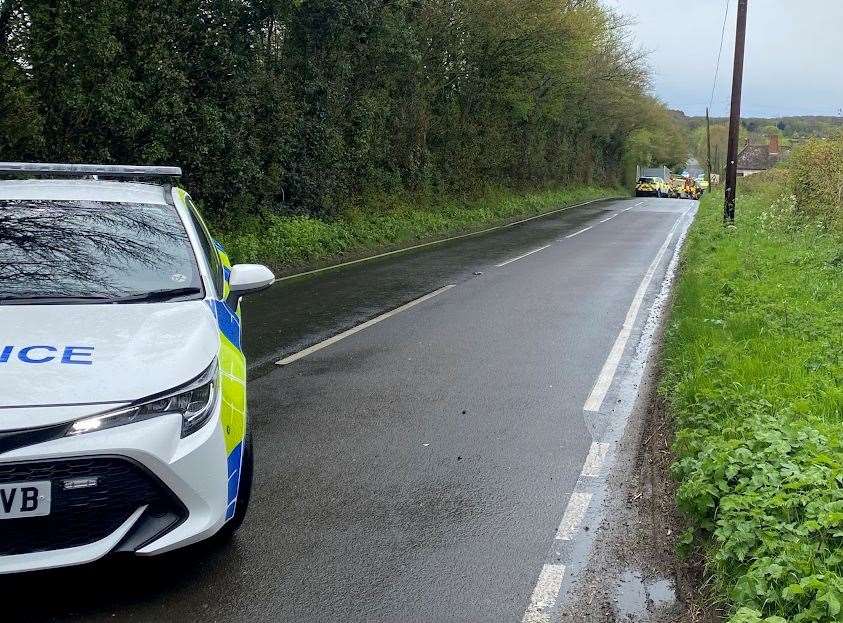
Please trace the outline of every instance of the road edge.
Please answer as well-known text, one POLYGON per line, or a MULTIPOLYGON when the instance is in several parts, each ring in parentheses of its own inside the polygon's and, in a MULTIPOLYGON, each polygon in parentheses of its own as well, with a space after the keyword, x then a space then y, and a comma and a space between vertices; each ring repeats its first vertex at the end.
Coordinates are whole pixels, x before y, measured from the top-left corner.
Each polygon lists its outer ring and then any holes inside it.
POLYGON ((311 269, 291 274, 281 276, 276 279, 276 283, 297 279, 345 267, 411 251, 484 234, 512 227, 535 220, 549 217, 573 209, 601 202, 622 200, 632 198, 624 196, 613 196, 594 199, 580 203, 562 207, 525 218, 520 218, 510 222, 505 222, 499 225, 443 238, 438 238, 414 245, 399 248, 321 267, 311 269))

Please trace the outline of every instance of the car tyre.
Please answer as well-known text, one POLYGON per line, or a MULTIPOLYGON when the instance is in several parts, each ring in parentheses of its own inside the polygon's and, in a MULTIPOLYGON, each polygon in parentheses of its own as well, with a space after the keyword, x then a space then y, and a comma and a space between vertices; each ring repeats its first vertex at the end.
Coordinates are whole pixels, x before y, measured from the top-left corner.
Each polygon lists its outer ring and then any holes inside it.
POLYGON ((253 484, 254 464, 253 444, 251 431, 249 431, 244 439, 244 443, 240 482, 238 492, 235 513, 231 520, 225 523, 217 534, 219 539, 225 541, 231 539, 244 522, 249 506, 253 484))

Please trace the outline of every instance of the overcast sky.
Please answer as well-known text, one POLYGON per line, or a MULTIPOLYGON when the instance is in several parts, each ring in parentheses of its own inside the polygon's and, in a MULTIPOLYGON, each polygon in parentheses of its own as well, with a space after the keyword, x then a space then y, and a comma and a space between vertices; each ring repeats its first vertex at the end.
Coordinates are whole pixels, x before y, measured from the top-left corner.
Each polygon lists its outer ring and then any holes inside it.
MULTIPOLYGON (((743 115, 770 117, 784 115, 838 115, 843 107, 843 0, 749 0, 749 11, 743 109, 743 115)), ((636 19, 634 34, 641 45, 650 52, 649 61, 654 77, 655 94, 672 108, 678 108, 691 115, 704 114, 711 92, 727 0, 604 0, 607 4, 636 19)), ((716 117, 728 114, 732 69, 737 0, 729 0, 727 31, 712 112, 716 117)))

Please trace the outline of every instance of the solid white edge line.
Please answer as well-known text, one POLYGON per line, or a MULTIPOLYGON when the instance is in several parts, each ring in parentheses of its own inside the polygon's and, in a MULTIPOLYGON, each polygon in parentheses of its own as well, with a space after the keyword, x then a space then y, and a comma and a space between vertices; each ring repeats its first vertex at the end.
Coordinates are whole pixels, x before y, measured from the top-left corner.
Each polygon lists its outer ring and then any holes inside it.
POLYGON ((581 526, 593 497, 593 493, 575 491, 570 498, 556 535, 556 540, 571 541, 581 526))
POLYGON ((552 619, 547 611, 555 606, 565 573, 565 566, 558 564, 547 564, 543 567, 526 611, 522 619, 522 623, 549 623, 552 619))
POLYGON ((594 228, 593 224, 592 226, 587 227, 572 234, 565 236, 565 239, 569 239, 588 231, 594 228))
POLYGON ((648 288, 667 250, 687 212, 681 214, 674 224, 663 244, 648 269, 633 299, 620 332, 608 356, 593 388, 583 408, 586 411, 595 413, 599 411, 613 380, 622 356, 625 349, 648 288))
POLYGON ((277 278, 275 283, 307 276, 389 256, 465 238, 479 235, 507 228, 576 208, 585 206, 604 201, 621 201, 628 197, 606 197, 568 206, 523 219, 510 223, 460 235, 402 248, 387 252, 329 266, 277 278))
POLYGON ((497 269, 503 267, 517 261, 544 250, 550 247, 550 244, 540 248, 530 251, 524 254, 501 263, 496 265, 497 269))
POLYGON ((287 357, 276 362, 276 365, 285 366, 311 354, 334 344, 348 337, 366 329, 380 322, 396 315, 445 292, 455 287, 455 283, 441 288, 363 323, 287 357))

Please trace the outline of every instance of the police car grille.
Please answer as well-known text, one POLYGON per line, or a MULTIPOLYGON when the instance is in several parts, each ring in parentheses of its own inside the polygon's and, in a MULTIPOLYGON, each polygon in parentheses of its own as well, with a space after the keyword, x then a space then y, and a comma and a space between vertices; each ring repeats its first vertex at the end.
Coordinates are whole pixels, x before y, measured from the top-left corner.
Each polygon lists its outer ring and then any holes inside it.
POLYGON ((45 481, 49 480, 52 484, 51 511, 48 516, 0 520, 0 555, 24 554, 86 545, 107 537, 120 527, 140 506, 148 505, 147 513, 155 515, 169 513, 184 516, 185 511, 172 492, 155 477, 137 464, 124 459, 111 457, 8 464, 0 464, 0 484, 45 481), (73 489, 64 489, 65 479, 96 479, 96 486, 73 489))

